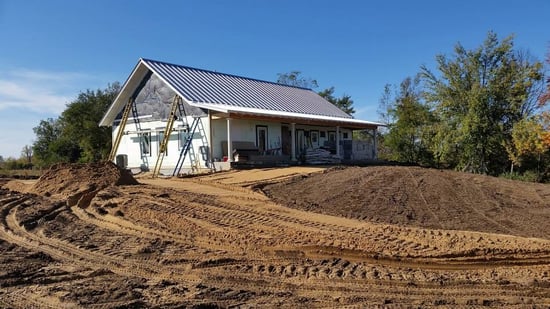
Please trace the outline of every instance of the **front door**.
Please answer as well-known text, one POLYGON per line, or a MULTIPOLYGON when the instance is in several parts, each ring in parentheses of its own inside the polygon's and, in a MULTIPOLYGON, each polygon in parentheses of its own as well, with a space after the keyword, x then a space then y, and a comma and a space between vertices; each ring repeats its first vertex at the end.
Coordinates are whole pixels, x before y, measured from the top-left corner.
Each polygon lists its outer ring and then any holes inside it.
POLYGON ((257 126, 256 129, 256 139, 258 150, 260 153, 265 154, 265 153, 268 148, 268 137, 267 126, 257 126))
POLYGON ((282 154, 285 155, 291 155, 291 133, 288 127, 289 126, 281 126, 281 146, 282 154))
POLYGON ((305 149, 305 137, 304 130, 296 130, 296 148, 297 156, 301 156, 305 149))

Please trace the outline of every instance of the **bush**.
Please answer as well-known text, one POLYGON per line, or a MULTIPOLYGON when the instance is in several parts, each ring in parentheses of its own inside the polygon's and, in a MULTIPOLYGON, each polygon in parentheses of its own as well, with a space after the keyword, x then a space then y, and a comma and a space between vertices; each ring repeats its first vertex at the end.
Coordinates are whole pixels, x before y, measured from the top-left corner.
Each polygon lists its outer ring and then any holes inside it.
POLYGON ((501 174, 500 177, 513 180, 516 180, 528 182, 540 182, 540 180, 539 176, 536 171, 528 170, 522 173, 515 172, 511 173, 509 172, 501 174))

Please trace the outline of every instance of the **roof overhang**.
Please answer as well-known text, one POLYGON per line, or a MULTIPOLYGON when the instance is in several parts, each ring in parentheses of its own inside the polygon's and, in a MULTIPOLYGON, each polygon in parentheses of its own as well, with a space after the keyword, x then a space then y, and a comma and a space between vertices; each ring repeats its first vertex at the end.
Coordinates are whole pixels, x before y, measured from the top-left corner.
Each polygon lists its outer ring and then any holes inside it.
POLYGON ((267 110, 229 107, 225 110, 217 110, 221 112, 228 114, 228 117, 238 119, 252 119, 270 121, 276 121, 300 124, 314 125, 319 126, 338 126, 355 129, 372 129, 384 125, 380 123, 361 120, 350 118, 331 117, 327 116, 306 114, 283 112, 267 110))
POLYGON ((134 93, 139 86, 142 81, 145 77, 150 71, 140 60, 124 84, 119 93, 113 102, 110 106, 102 119, 99 124, 99 126, 112 126, 116 118, 116 117, 125 106, 130 98, 134 95, 134 93))

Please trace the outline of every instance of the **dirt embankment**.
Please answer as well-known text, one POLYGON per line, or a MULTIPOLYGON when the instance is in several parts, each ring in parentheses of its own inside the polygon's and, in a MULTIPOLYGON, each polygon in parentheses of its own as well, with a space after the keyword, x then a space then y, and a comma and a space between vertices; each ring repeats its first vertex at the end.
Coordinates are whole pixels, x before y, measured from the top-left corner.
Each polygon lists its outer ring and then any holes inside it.
POLYGON ((426 228, 476 231, 532 237, 550 238, 550 185, 521 182, 486 176, 443 170, 428 169, 415 167, 401 167, 381 166, 361 168, 357 167, 329 169, 322 173, 296 177, 289 181, 264 187, 263 191, 275 201, 292 208, 368 221, 426 228))
POLYGON ((29 192, 38 195, 64 197, 68 197, 75 194, 84 192, 97 191, 110 186, 117 185, 134 185, 138 183, 129 171, 121 169, 111 162, 99 162, 101 163, 79 164, 58 164, 53 166, 41 176, 29 192))

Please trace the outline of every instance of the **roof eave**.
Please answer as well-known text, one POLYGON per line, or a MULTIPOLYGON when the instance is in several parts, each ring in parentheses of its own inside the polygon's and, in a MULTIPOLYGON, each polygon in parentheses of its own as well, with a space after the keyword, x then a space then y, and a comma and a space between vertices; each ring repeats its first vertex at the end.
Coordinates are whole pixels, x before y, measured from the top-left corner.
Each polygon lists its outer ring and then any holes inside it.
POLYGON ((117 96, 113 102, 109 107, 107 111, 104 116, 99 123, 99 126, 112 126, 116 118, 116 117, 126 104, 128 100, 133 94, 137 86, 145 76, 150 69, 143 65, 142 59, 140 59, 127 79, 121 89, 117 96))
MULTIPOLYGON (((312 121, 310 120, 321 122, 338 124, 347 125, 355 127, 375 127, 386 126, 381 123, 351 118, 335 117, 320 115, 306 114, 286 112, 248 108, 232 107, 226 107, 226 112, 230 114, 257 115, 273 118, 286 119, 298 121, 312 121)), ((209 109, 213 104, 204 103, 199 105, 204 108, 209 109)))

